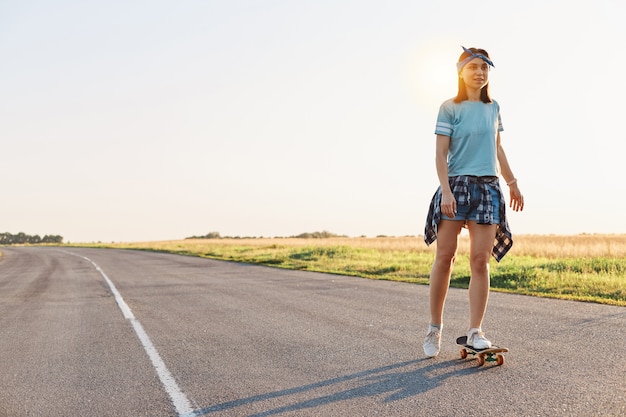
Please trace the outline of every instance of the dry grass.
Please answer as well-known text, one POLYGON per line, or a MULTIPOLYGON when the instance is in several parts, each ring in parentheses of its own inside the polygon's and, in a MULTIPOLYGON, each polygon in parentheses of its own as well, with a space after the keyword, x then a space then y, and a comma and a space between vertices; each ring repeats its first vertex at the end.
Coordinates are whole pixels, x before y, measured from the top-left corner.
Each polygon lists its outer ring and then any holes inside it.
POLYGON ((598 257, 621 258, 626 258, 626 235, 581 234, 583 235, 562 236, 560 235, 526 235, 514 236, 514 247, 511 252, 518 256, 525 256, 555 258, 593 258, 598 257))

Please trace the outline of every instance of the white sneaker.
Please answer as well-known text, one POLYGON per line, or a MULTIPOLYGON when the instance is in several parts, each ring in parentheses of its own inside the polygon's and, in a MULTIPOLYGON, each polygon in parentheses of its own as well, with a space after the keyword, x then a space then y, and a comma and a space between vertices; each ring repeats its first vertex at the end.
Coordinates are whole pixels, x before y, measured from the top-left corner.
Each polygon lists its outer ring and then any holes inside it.
POLYGON ((474 328, 469 331, 467 338, 467 344, 477 349, 486 349, 491 347, 491 342, 485 338, 484 334, 480 328, 474 328))
POLYGON ((434 357, 438 355, 440 351, 441 339, 441 331, 435 327, 429 326, 429 330, 424 341, 423 347, 425 355, 429 357, 434 357))

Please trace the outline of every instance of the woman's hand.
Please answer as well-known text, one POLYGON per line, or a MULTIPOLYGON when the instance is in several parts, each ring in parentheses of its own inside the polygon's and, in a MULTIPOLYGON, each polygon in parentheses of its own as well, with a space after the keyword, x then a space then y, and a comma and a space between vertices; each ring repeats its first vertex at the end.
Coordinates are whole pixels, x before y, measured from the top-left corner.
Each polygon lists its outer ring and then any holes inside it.
POLYGON ((442 192, 442 196, 440 206, 442 214, 453 219, 456 215, 457 203, 451 191, 446 192, 442 192))
POLYGON ((510 207, 515 211, 522 211, 524 207, 524 199, 522 194, 517 184, 517 180, 509 186, 510 196, 510 207))

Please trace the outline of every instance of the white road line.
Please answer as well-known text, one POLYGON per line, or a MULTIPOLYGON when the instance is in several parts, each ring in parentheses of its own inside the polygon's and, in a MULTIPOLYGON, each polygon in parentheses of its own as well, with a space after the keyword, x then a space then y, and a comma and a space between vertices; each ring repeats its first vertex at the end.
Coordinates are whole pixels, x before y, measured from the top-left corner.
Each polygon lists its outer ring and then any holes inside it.
POLYGON ((151 361, 165 390, 173 403, 179 416, 195 416, 194 410, 186 396, 181 390, 160 356, 140 322, 135 317, 132 311, 123 299, 121 295, 113 283, 99 266, 89 258, 69 252, 65 252, 84 259, 91 263, 104 278, 109 286, 124 317, 130 321, 136 333, 151 361))

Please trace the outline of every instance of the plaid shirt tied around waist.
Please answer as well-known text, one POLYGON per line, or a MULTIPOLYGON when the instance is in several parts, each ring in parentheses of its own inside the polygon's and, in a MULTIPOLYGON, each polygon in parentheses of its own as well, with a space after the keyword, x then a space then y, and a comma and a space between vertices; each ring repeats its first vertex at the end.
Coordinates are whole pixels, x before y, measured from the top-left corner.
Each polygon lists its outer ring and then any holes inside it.
MULTIPOLYGON (((480 199, 477 207, 479 224, 493 224, 493 210, 492 197, 489 191, 489 187, 495 188, 498 192, 500 196, 499 213, 500 221, 498 225, 492 251, 492 255, 498 262, 506 255, 513 245, 512 234, 509 228, 505 213, 506 209, 504 197, 497 177, 478 177, 461 175, 463 176, 449 177, 450 186, 454 197, 458 205, 466 205, 470 204, 470 194, 469 187, 470 183, 477 183, 480 187, 480 199)), ((442 196, 441 187, 439 187, 433 197, 431 201, 425 227, 424 240, 427 245, 432 244, 437 238, 437 228, 441 218, 441 209, 440 205, 442 196)))

